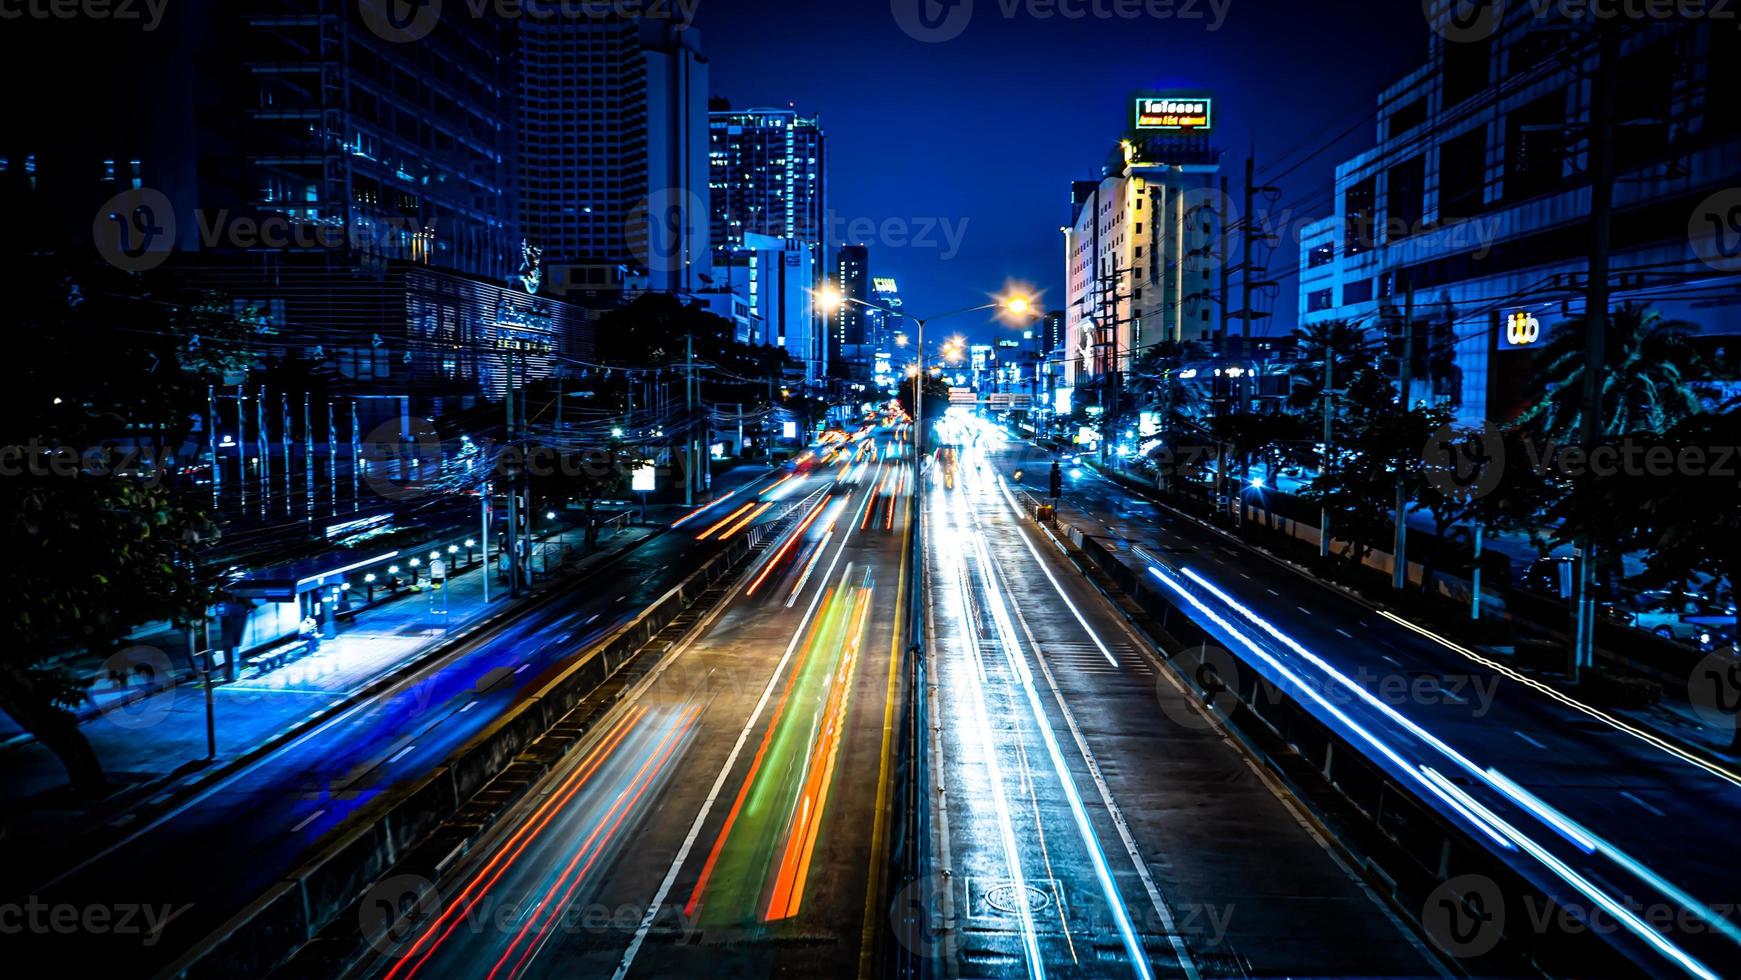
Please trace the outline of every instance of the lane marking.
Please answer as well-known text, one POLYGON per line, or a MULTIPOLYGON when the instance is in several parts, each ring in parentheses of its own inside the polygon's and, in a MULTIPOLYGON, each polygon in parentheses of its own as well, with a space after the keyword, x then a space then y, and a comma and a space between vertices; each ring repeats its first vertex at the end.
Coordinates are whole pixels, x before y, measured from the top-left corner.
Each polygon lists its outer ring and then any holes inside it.
MULTIPOLYGON (((818 589, 793 635, 788 645, 714 781, 674 860, 663 878, 613 976, 613 980, 621 980, 626 976, 665 902, 735 764, 776 687, 823 595, 825 589, 818 589)), ((834 571, 855 529, 848 526, 823 581, 833 580, 834 571)), ((869 505, 868 495, 861 507, 869 505)))
POLYGON ((1666 816, 1665 812, 1646 802, 1635 795, 1628 791, 1621 791, 1620 795, 1624 797, 1653 814, 1659 817, 1666 816))
POLYGON ((387 759, 389 765, 395 763, 410 753, 416 748, 415 744, 406 747, 387 759))
MULTIPOLYGON (((907 590, 907 572, 922 486, 915 486, 907 499, 907 518, 900 555, 900 566, 895 597, 895 617, 890 649, 890 662, 886 689, 878 783, 872 833, 872 851, 861 935, 859 974, 860 980, 869 980, 874 960, 872 948, 880 910, 881 872, 886 867, 888 826, 885 814, 891 790, 891 759, 895 722, 894 708, 900 685, 901 647, 907 590)), ((913 692, 915 698, 924 696, 924 692, 913 692)))
POLYGON ((1548 746, 1520 730, 1514 730, 1514 733, 1520 738, 1541 750, 1547 750, 1548 746))
POLYGON ((295 834, 301 831, 315 820, 326 812, 325 808, 314 812, 291 828, 290 833, 295 834))

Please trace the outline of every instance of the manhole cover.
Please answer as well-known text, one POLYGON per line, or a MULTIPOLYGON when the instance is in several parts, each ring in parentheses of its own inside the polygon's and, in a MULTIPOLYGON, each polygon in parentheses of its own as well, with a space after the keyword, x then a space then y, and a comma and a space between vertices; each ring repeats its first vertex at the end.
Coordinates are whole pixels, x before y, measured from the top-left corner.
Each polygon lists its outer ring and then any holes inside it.
POLYGON ((1045 909, 1050 903, 1050 898, 1046 893, 1031 885, 1024 884, 1019 891, 1013 882, 991 886, 985 893, 985 902, 993 908, 1007 914, 1019 914, 1021 910, 1020 902, 1025 895, 1028 914, 1037 913, 1045 909))

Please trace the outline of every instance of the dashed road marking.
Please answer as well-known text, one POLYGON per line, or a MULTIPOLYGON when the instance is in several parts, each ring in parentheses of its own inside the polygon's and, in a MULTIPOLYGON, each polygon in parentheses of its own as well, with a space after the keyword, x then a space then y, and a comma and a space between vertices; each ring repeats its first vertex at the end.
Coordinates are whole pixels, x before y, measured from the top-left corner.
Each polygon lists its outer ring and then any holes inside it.
POLYGON ((1627 791, 1623 791, 1619 794, 1625 797, 1636 804, 1657 816, 1666 816, 1665 812, 1653 806, 1627 791))
POLYGON ((322 809, 314 812, 293 827, 290 832, 294 834, 299 832, 326 812, 322 809))

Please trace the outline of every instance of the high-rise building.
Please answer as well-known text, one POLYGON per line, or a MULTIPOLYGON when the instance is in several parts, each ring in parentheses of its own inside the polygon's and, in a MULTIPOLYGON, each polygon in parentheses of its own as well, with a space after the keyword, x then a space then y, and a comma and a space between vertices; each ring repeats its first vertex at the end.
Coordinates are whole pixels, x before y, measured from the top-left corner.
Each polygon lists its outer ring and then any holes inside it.
MULTIPOLYGON (((834 285, 845 299, 871 302, 868 247, 862 245, 842 245, 836 252, 834 258, 834 285)), ((842 302, 831 318, 831 342, 837 348, 844 346, 863 346, 866 342, 866 307, 854 302, 842 302)))
MULTIPOLYGON (((1333 215, 1302 229, 1299 310, 1303 326, 1341 318, 1367 328, 1387 349, 1386 368, 1398 377, 1408 352, 1409 401, 1452 408, 1460 426, 1507 422, 1541 393, 1535 358, 1559 323, 1584 316, 1590 251, 1592 91, 1600 57, 1596 19, 1584 27, 1509 9, 1488 38, 1450 41, 1434 33, 1428 61, 1381 94, 1376 115, 1376 145, 1336 168, 1333 215)), ((1618 21, 1617 95, 1611 265, 1612 304, 1639 303, 1717 334, 1740 331, 1741 267, 1734 246, 1732 177, 1741 147, 1741 36, 1731 23, 1697 17, 1618 21)), ((1452 3, 1443 0, 1435 16, 1451 17, 1452 3)))
POLYGON ((814 294, 817 272, 812 263, 815 252, 808 243, 751 233, 745 235, 740 247, 727 254, 715 269, 721 277, 728 277, 735 283, 728 292, 747 299, 749 330, 738 338, 743 342, 783 347, 792 359, 804 365, 806 381, 819 383, 826 374, 828 344, 814 294))
POLYGON ((872 276, 870 301, 877 308, 865 310, 866 334, 866 344, 879 351, 888 352, 893 345, 895 335, 906 330, 906 319, 897 281, 892 277, 872 276))
POLYGON ((1207 143, 1213 126, 1210 99, 1136 97, 1133 129, 1110 154, 1099 179, 1072 184, 1072 219, 1065 236, 1067 299, 1064 325, 1067 374, 1072 385, 1091 382, 1112 372, 1126 373, 1142 350, 1161 341, 1183 342, 1209 339, 1216 333, 1214 260, 1220 235, 1219 196, 1211 184, 1219 168, 1219 152, 1207 143), (1170 108, 1166 113, 1149 111, 1157 103, 1170 108))
POLYGON ((519 145, 522 222, 530 242, 543 249, 555 292, 603 298, 634 290, 681 291, 702 288, 710 277, 706 88, 709 74, 697 32, 647 18, 589 17, 525 18, 519 32, 519 145))
POLYGON ((760 108, 733 110, 726 99, 710 101, 709 151, 713 248, 718 256, 743 245, 747 233, 814 244, 818 250, 825 244, 826 198, 826 144, 818 118, 787 109, 760 108))

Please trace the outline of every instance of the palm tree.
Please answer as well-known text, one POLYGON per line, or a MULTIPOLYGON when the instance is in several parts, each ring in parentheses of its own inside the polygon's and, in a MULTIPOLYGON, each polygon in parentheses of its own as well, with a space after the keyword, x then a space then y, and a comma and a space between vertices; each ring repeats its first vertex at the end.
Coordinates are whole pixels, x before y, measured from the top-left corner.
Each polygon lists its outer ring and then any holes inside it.
MULTIPOLYGON (((1607 323, 1601 433, 1607 437, 1642 432, 1660 432, 1701 411, 1698 383, 1709 376, 1708 366, 1689 340, 1698 327, 1684 321, 1666 319, 1656 310, 1628 303, 1610 314, 1607 323)), ((1581 317, 1561 322, 1537 358, 1537 374, 1545 383, 1545 394, 1519 417, 1518 423, 1560 440, 1575 440, 1582 429, 1584 408, 1585 318, 1581 317)))
POLYGON ((1324 387, 1326 350, 1334 359, 1334 377, 1342 386, 1362 368, 1370 363, 1376 352, 1374 341, 1362 328, 1348 320, 1334 319, 1321 321, 1296 328, 1293 337, 1304 359, 1292 371, 1294 382, 1289 398, 1290 405, 1297 409, 1316 407, 1324 387))

